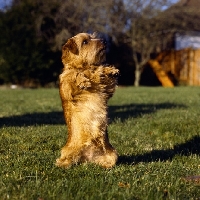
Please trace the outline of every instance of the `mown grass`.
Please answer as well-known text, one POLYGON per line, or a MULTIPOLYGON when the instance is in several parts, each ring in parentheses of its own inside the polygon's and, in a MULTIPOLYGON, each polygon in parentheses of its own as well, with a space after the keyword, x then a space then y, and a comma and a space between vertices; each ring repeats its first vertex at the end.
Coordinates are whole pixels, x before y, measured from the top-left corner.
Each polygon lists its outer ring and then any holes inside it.
POLYGON ((92 200, 128 199, 132 200, 137 199, 200 199, 200 179, 190 180, 184 179, 189 176, 200 175, 200 87, 154 88, 138 88, 128 87, 126 88, 118 88, 114 96, 109 102, 109 113, 110 123, 108 129, 111 143, 115 146, 119 154, 119 161, 114 168, 106 170, 92 164, 74 166, 69 169, 62 169, 55 166, 55 160, 60 154, 60 149, 64 145, 67 135, 67 130, 64 122, 58 89, 39 89, 35 90, 23 89, 12 90, 6 89, 0 90, 0 186, 0 199, 55 200, 87 199, 92 200))

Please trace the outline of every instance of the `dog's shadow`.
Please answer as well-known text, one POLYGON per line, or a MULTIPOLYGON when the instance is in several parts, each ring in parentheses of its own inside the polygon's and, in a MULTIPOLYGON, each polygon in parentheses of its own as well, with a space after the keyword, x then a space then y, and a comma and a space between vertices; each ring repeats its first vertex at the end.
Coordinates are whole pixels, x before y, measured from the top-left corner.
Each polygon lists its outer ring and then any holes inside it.
POLYGON ((0 127, 5 126, 25 126, 44 125, 52 125, 65 124, 65 122, 63 112, 59 111, 52 111, 54 112, 42 113, 44 112, 38 113, 27 113, 27 114, 11 116, 3 117, 0 118, 0 127))
POLYGON ((126 164, 130 165, 139 163, 140 162, 147 162, 145 163, 152 162, 172 160, 176 155, 184 156, 188 156, 192 154, 196 154, 199 155, 200 153, 200 137, 198 136, 193 137, 193 138, 182 144, 176 145, 175 144, 174 149, 160 150, 154 150, 150 152, 141 155, 131 156, 119 156, 118 163, 119 164, 126 164))
MULTIPOLYGON (((199 136, 195 136, 195 137, 188 141, 182 144, 176 145, 175 145, 173 149, 159 150, 154 150, 150 152, 141 155, 123 155, 119 156, 118 163, 119 164, 128 164, 130 165, 135 164, 141 162, 145 162, 162 161, 171 160, 174 156, 178 155, 182 155, 187 156, 193 154, 200 154, 200 138, 199 136)), ((179 109, 186 108, 186 106, 182 104, 176 104, 165 102, 167 103, 151 104, 133 104, 122 106, 110 106, 109 109, 109 117, 111 122, 117 118, 118 118, 123 122, 130 117, 136 118, 141 116, 142 115, 153 113, 159 110, 164 109, 179 109)))
MULTIPOLYGON (((141 162, 163 161, 170 160, 177 155, 183 155, 187 156, 191 154, 200 154, 200 137, 197 136, 183 144, 177 145, 173 149, 161 150, 154 150, 150 152, 140 155, 132 155, 128 156, 124 155, 119 156, 118 164, 129 164, 129 165, 141 162)), ((158 104, 133 104, 117 106, 109 106, 109 117, 111 122, 117 118, 119 118, 122 122, 131 117, 135 118, 145 114, 153 113, 161 109, 173 109, 186 108, 186 106, 181 104, 165 103, 160 103, 158 104)), ((32 113, 14 116, 8 116, 0 118, 0 127, 5 126, 30 126, 47 124, 52 125, 65 124, 64 116, 62 111, 52 111, 54 112, 42 113, 32 113)))
POLYGON ((132 104, 117 106, 119 105, 113 106, 114 105, 109 106, 108 113, 109 111, 109 118, 111 122, 115 119, 118 118, 123 122, 130 117, 134 118, 139 117, 142 115, 153 113, 159 110, 164 109, 177 109, 186 108, 186 106, 182 104, 177 104, 166 102, 162 103, 154 104, 132 104))
MULTIPOLYGON (((26 114, 20 115, 1 117, 0 118, 0 127, 5 126, 24 126, 41 125, 45 124, 46 125, 52 125, 65 124, 64 116, 63 111, 54 111, 50 112, 29 113, 26 114)), ((123 121, 128 118, 131 117, 138 117, 142 114, 147 114, 153 112, 155 112, 160 109, 172 109, 176 107, 184 107, 183 105, 179 105, 168 103, 161 103, 156 105, 152 104, 135 104, 116 106, 109 106, 109 117, 111 121, 115 119, 115 118, 119 118, 123 121)))

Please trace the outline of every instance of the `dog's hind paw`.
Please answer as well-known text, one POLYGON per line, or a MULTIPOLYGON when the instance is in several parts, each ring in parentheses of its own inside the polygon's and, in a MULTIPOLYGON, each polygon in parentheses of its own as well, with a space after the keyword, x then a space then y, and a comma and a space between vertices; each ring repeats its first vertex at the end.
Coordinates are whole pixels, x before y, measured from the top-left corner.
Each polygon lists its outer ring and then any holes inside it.
POLYGON ((56 158, 56 162, 55 165, 59 167, 68 168, 71 166, 71 162, 66 159, 62 159, 58 158, 57 160, 56 158))

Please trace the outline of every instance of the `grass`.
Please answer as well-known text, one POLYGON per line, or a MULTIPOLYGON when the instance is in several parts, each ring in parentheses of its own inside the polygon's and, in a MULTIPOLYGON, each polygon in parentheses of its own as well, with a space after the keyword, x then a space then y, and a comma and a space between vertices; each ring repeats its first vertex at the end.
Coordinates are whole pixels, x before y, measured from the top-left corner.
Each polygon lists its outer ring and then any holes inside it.
POLYGON ((200 88, 196 87, 156 88, 138 88, 129 87, 125 88, 118 88, 114 96, 109 102, 109 113, 110 123, 108 129, 111 143, 115 146, 119 154, 119 161, 114 168, 106 170, 92 164, 75 166, 66 170, 54 166, 55 160, 60 154, 60 149, 64 145, 67 135, 67 130, 64 122, 58 89, 39 89, 35 90, 23 89, 12 90, 8 89, 0 89, 0 96, 0 199, 45 200, 61 200, 82 199, 95 200, 128 199, 132 200, 159 199, 200 199, 200 179, 187 179, 188 176, 200 175, 200 88))

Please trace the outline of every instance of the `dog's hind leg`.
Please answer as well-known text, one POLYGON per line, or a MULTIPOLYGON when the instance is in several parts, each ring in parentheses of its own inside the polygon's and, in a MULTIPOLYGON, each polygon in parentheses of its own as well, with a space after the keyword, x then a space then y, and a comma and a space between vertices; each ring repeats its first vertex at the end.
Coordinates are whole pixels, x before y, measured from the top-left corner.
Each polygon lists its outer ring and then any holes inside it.
POLYGON ((105 168, 110 168, 114 166, 116 164, 118 156, 116 151, 114 150, 110 151, 107 151, 101 155, 98 156, 94 158, 93 162, 96 164, 97 164, 105 168))
POLYGON ((74 164, 77 164, 80 160, 81 154, 80 156, 81 148, 82 147, 78 148, 73 146, 70 147, 66 145, 66 146, 63 147, 61 151, 61 156, 56 161, 56 166, 67 168, 74 164))
POLYGON ((109 142, 109 141, 102 137, 103 138, 97 138, 97 139, 92 141, 90 145, 85 147, 82 153, 82 157, 81 159, 86 161, 87 162, 91 162, 101 166, 105 168, 109 168, 113 167, 116 163, 117 161, 118 155, 116 151, 109 142))
MULTIPOLYGON (((103 150, 102 148, 101 151, 99 155, 95 157, 94 158, 93 162, 105 168, 109 168, 113 167, 116 163, 118 158, 118 156, 117 152, 110 143, 109 140, 107 130, 106 130, 105 134, 101 141, 102 141, 103 150)), ((98 146, 97 148, 99 148, 98 146)))

